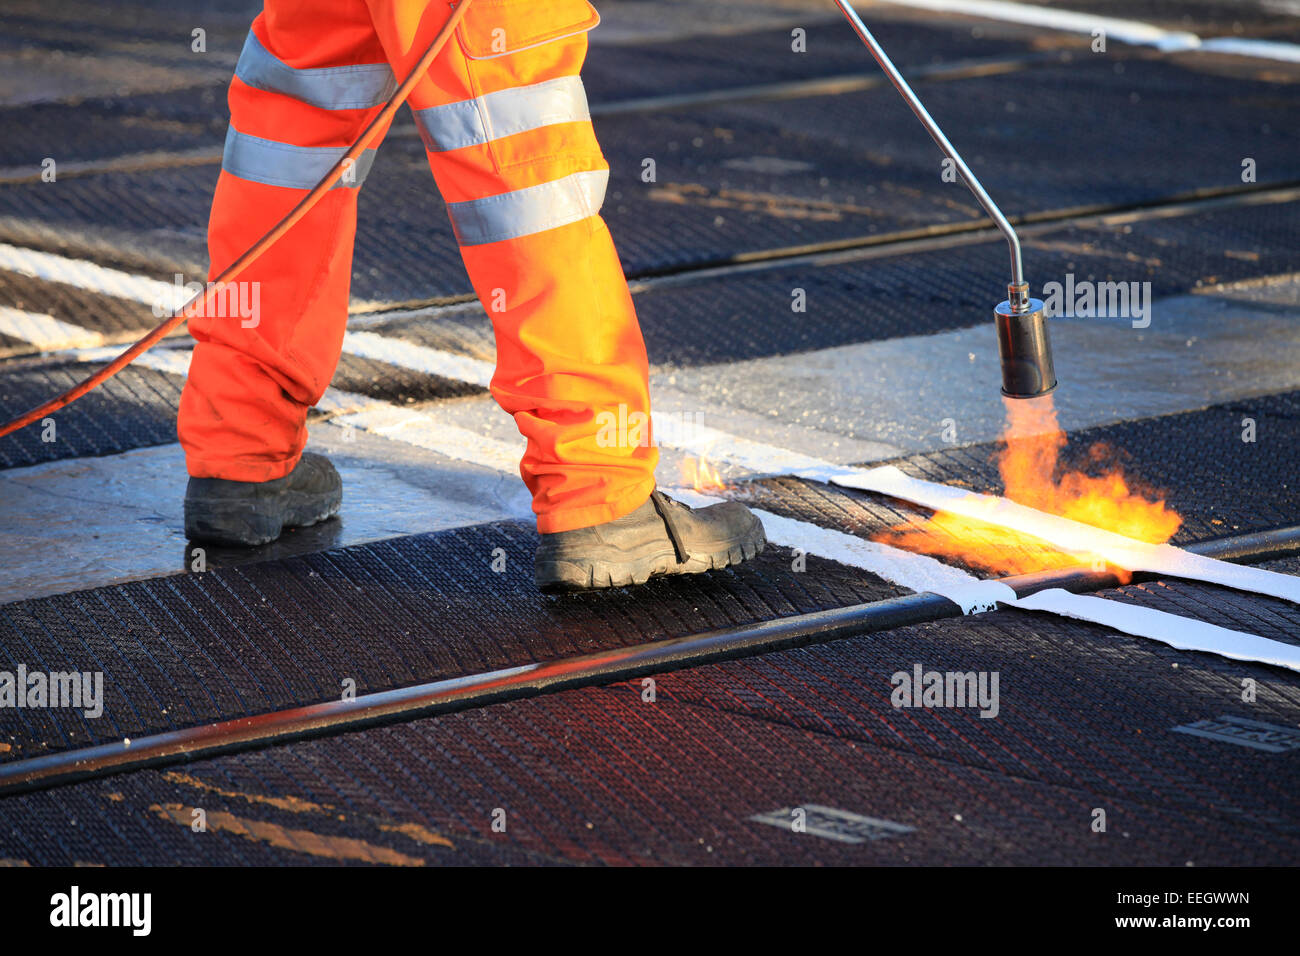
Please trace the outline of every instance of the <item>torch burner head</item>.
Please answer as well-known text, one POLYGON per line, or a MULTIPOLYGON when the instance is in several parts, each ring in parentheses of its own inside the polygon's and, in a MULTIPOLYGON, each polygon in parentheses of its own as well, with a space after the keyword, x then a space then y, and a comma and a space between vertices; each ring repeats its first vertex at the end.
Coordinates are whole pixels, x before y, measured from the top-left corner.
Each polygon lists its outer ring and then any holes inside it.
POLYGON ((1002 393, 1007 397, 1021 399, 1035 398, 1052 392, 1057 384, 1054 369, 1043 301, 1029 297, 1026 283, 1009 285, 1009 299, 995 306, 995 317, 1003 382, 1002 393))

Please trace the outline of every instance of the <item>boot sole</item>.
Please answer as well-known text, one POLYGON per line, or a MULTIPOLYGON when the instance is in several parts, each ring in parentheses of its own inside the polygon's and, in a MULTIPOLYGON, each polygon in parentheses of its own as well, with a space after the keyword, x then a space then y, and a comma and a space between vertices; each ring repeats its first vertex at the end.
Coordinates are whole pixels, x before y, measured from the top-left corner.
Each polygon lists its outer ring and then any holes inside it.
POLYGON ((621 551, 607 559, 597 558, 585 561, 539 559, 535 570, 537 587, 545 593, 559 593, 616 588, 642 584, 654 577, 681 574, 695 574, 740 564, 757 556, 766 546, 765 531, 756 520, 754 528, 744 535, 701 550, 692 551, 687 562, 679 564, 674 549, 657 546, 647 554, 633 555, 621 551))
POLYGON ((341 489, 324 497, 300 492, 287 492, 272 513, 265 513, 266 502, 240 501, 225 499, 186 499, 184 508, 186 533, 190 540, 237 546, 253 547, 269 543, 277 539, 285 527, 307 527, 332 517, 341 507, 342 494, 341 489))

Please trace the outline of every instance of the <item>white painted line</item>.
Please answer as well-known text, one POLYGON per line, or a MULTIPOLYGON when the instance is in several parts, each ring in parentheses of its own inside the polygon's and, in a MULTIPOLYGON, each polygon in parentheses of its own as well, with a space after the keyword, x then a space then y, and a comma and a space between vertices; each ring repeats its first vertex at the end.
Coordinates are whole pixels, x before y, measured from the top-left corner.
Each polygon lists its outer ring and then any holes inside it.
MULTIPOLYGON (((191 294, 181 286, 62 256, 0 243, 0 268, 41 279, 70 285, 84 290, 131 300, 170 311, 184 306, 191 294)), ((343 350, 351 355, 385 362, 423 373, 488 387, 494 370, 493 364, 474 358, 385 337, 372 332, 356 331, 345 333, 343 350)), ((40 346, 40 340, 17 336, 40 346)), ((87 337, 97 333, 81 330, 87 337)), ((79 328, 68 324, 67 330, 79 328)))
POLYGON ((1149 46, 1166 53, 1192 51, 1245 56, 1285 62, 1300 62, 1300 45, 1282 42, 1232 37, 1203 38, 1192 32, 1170 30, 1148 23, 1003 0, 882 0, 893 5, 939 12, 948 12, 1093 36, 1102 30, 1107 38, 1133 45, 1149 46))
POLYGON ((404 368, 449 379, 468 382, 485 388, 489 386, 495 370, 493 363, 436 349, 365 331, 354 331, 345 333, 343 347, 345 352, 354 356, 381 361, 404 368))
POLYGON ((151 279, 84 261, 44 252, 0 243, 0 268, 31 277, 73 286, 84 290, 140 302, 152 306, 157 303, 161 308, 174 309, 183 305, 189 296, 174 284, 151 279))
MULTIPOLYGON (((135 359, 132 364, 183 377, 187 377, 193 350, 185 348, 169 348, 155 347, 135 359)), ((124 351, 124 347, 103 347, 69 350, 50 354, 58 356, 66 356, 79 362, 94 363, 107 363, 117 358, 124 351)))
POLYGON ((818 471, 831 466, 826 461, 773 446, 728 434, 707 426, 690 422, 680 422, 670 415, 651 417, 655 427, 655 441, 660 444, 714 460, 722 460, 762 475, 794 474, 810 470, 818 471))
POLYGON ((488 467, 510 474, 519 475, 519 465, 524 449, 523 439, 515 446, 462 428, 438 422, 426 413, 387 404, 377 404, 360 412, 332 418, 330 423, 344 427, 351 427, 434 451, 446 457, 488 467))
POLYGON ((35 345, 42 350, 91 347, 100 345, 104 342, 102 334, 68 323, 63 322, 49 315, 28 312, 0 305, 0 333, 35 345))

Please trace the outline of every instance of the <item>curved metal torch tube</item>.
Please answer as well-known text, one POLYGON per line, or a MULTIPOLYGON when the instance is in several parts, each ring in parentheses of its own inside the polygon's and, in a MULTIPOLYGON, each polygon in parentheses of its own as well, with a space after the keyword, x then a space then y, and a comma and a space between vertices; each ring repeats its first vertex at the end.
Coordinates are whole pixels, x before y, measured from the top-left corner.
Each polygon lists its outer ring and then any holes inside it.
MULTIPOLYGON (((886 75, 937 144, 958 169, 964 182, 1007 240, 1010 247, 1012 266, 1011 286, 1018 287, 1024 284, 1020 242, 1013 228, 894 65, 888 56, 847 0, 834 0, 886 75)), ((1009 300, 1017 305, 1017 297, 1013 294, 1009 300)))

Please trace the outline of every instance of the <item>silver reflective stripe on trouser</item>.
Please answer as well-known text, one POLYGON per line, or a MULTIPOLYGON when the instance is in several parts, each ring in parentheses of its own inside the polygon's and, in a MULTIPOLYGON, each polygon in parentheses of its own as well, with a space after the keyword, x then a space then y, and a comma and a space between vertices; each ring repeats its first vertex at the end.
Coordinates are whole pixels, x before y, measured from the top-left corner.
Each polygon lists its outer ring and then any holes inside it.
MULTIPOLYGON (((301 147, 240 133, 232 127, 228 128, 222 163, 224 170, 239 178, 269 185, 306 189, 314 187, 347 151, 347 147, 301 147)), ((360 156, 349 174, 345 172, 332 187, 356 188, 362 184, 374 160, 375 150, 367 149, 360 156)))
POLYGON ((476 145, 549 125, 590 120, 590 116, 584 87, 579 76, 567 76, 530 85, 486 94, 476 98, 414 111, 418 129, 427 150, 434 152, 445 151, 476 145))
POLYGON ((397 83, 390 67, 385 63, 364 64, 323 68, 295 69, 268 52, 254 33, 250 30, 236 67, 236 76, 247 85, 267 91, 281 93, 320 108, 330 110, 369 108, 386 101, 396 89, 397 83))
POLYGON ((482 199, 450 203, 447 208, 457 240, 463 246, 495 242, 529 235, 583 220, 598 213, 602 204, 608 179, 608 169, 575 173, 557 180, 482 199))

